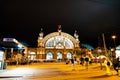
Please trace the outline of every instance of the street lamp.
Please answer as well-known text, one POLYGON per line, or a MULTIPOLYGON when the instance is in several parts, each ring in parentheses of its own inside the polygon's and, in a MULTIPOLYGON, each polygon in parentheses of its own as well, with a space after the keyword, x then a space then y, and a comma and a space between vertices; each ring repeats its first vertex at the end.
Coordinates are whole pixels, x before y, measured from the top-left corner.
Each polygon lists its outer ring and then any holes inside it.
POLYGON ((116 35, 113 35, 112 38, 114 41, 114 45, 116 49, 116 45, 115 38, 116 40, 116 35))
MULTIPOLYGON (((114 42, 114 56, 115 54, 116 49, 116 45, 115 38, 116 40, 116 35, 113 35, 112 38, 114 42)), ((113 50, 111 54, 112 56, 113 54, 113 50)))

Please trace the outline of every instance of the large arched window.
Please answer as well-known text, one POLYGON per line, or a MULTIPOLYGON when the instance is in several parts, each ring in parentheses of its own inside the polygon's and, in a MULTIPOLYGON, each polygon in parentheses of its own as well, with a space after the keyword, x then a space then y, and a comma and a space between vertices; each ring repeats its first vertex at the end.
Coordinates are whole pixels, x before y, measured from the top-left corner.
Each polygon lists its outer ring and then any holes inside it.
POLYGON ((55 39, 55 48, 60 49, 64 48, 64 40, 63 36, 56 36, 55 39))
POLYGON ((71 39, 65 38, 65 47, 68 49, 73 49, 74 46, 73 45, 72 41, 69 40, 71 39))
POLYGON ((46 43, 46 48, 54 48, 54 37, 53 37, 49 39, 48 40, 46 43))
POLYGON ((46 55, 46 59, 51 60, 49 59, 53 59, 53 54, 50 52, 49 51, 46 55))
POLYGON ((69 49, 73 49, 74 47, 74 46, 71 40, 63 36, 57 36, 53 37, 49 39, 46 41, 46 46, 45 44, 46 48, 50 48, 63 49, 64 48, 69 49))

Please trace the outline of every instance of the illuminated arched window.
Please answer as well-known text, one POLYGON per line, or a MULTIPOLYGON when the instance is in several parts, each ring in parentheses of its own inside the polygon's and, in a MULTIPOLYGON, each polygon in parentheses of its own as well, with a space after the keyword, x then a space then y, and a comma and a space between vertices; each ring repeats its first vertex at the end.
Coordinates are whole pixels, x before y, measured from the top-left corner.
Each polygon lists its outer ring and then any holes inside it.
POLYGON ((57 54, 57 59, 62 59, 62 54, 63 53, 59 52, 57 54))
POLYGON ((70 59, 72 58, 72 55, 69 51, 67 54, 67 58, 70 59))
POLYGON ((64 48, 69 49, 73 49, 74 47, 74 46, 71 40, 63 36, 57 36, 53 37, 47 40, 46 44, 46 48, 50 48, 63 49, 64 48))
POLYGON ((50 52, 49 51, 46 55, 46 59, 53 59, 53 54, 50 52))
POLYGON ((73 44, 71 40, 67 38, 65 38, 65 45, 66 49, 73 49, 74 48, 73 44))
POLYGON ((49 39, 48 40, 46 43, 46 48, 54 48, 54 37, 53 37, 49 39))

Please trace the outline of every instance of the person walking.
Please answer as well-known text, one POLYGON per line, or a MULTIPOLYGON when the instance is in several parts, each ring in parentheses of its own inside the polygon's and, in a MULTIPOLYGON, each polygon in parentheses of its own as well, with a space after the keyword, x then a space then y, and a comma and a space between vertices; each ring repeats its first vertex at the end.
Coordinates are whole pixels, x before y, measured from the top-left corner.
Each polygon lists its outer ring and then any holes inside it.
POLYGON ((69 64, 69 59, 66 59, 66 64, 69 64))
POLYGON ((72 57, 71 62, 72 66, 72 70, 75 70, 74 63, 74 59, 72 57))
POLYGON ((118 71, 117 75, 120 76, 120 57, 119 55, 117 59, 118 63, 118 71))
POLYGON ((120 66, 120 56, 118 56, 113 66, 114 68, 115 71, 116 69, 117 75, 120 74, 119 72, 120 66))
POLYGON ((85 58, 85 63, 86 61, 85 66, 88 71, 89 58, 87 55, 85 58))
POLYGON ((84 62, 84 58, 82 57, 80 57, 80 63, 83 67, 84 62))

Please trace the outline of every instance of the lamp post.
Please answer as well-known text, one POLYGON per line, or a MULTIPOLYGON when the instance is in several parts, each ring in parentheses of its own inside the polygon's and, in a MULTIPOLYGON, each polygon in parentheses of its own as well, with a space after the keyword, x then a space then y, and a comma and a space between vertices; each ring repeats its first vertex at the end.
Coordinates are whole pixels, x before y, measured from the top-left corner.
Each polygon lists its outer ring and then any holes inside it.
MULTIPOLYGON (((116 43, 115 38, 116 40, 116 35, 113 35, 112 38, 114 42, 114 54, 115 56, 116 47, 116 43)), ((113 56, 113 52, 112 50, 112 54, 113 56)))
POLYGON ((102 33, 103 41, 104 48, 106 56, 108 57, 106 46, 104 33, 102 33))
POLYGON ((113 35, 112 38, 114 42, 114 46, 116 49, 116 45, 115 38, 116 40, 116 35, 113 35))

